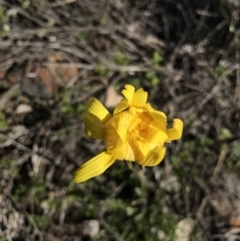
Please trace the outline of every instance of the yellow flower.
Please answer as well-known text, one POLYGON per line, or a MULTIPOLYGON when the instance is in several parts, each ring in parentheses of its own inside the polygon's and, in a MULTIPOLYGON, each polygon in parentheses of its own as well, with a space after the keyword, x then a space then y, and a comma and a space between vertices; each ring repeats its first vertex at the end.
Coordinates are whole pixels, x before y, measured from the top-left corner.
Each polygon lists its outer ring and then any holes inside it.
POLYGON ((116 107, 112 116, 108 111, 97 99, 93 98, 89 101, 86 107, 86 111, 84 120, 85 126, 85 133, 92 138, 103 139, 107 149, 84 164, 75 172, 74 179, 75 182, 82 182, 101 174, 117 160, 123 161, 136 162, 143 166, 155 166, 159 164, 165 156, 166 148, 164 145, 165 142, 170 142, 181 138, 183 126, 183 122, 179 119, 174 119, 172 128, 167 129, 167 119, 165 113, 155 110, 147 101, 148 93, 141 89, 140 89, 135 92, 135 88, 130 85, 126 85, 122 93, 124 97, 116 107))

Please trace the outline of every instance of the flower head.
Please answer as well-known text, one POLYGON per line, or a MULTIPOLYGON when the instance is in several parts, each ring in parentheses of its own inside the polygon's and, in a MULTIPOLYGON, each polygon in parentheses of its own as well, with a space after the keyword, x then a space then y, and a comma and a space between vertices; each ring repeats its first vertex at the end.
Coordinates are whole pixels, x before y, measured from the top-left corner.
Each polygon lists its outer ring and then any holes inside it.
POLYGON ((166 148, 164 145, 165 142, 170 142, 181 138, 183 126, 183 122, 179 119, 174 119, 172 128, 167 129, 167 120, 166 115, 162 112, 154 109, 147 101, 148 93, 141 89, 140 89, 135 92, 135 88, 130 85, 126 85, 122 93, 124 97, 116 107, 112 116, 102 104, 97 99, 93 98, 88 102, 84 119, 85 127, 85 133, 92 138, 103 139, 107 149, 84 164, 75 172, 74 179, 75 182, 81 182, 101 174, 117 160, 121 161, 125 160, 131 162, 136 162, 143 166, 155 166, 159 164, 165 156, 166 148))

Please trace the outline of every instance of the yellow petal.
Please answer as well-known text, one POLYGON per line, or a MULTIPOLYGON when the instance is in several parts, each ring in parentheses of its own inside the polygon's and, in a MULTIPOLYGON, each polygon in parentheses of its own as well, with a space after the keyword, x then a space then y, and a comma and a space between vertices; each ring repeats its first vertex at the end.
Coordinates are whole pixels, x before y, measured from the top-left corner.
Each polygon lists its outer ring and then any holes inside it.
POLYGON ((133 115, 138 116, 147 111, 145 109, 144 107, 139 107, 141 108, 132 106, 129 108, 129 113, 130 111, 133 115))
POLYGON ((89 114, 85 114, 84 124, 85 130, 86 135, 87 135, 93 138, 98 139, 103 139, 104 130, 104 126, 100 123, 99 124, 99 120, 93 116, 92 116, 89 114))
POLYGON ((85 131, 86 135, 90 136, 90 137, 98 139, 102 139, 103 137, 103 130, 104 126, 111 118, 111 116, 107 109, 96 99, 94 98, 92 98, 88 103, 86 107, 86 110, 84 118, 85 127, 85 131))
POLYGON ((167 121, 167 119, 165 113, 162 112, 154 109, 155 108, 151 108, 153 107, 148 103, 146 106, 147 111, 149 112, 153 119, 161 123, 166 123, 167 121))
POLYGON ((121 112, 129 107, 129 103, 127 99, 125 98, 124 97, 116 107, 114 110, 114 111, 113 115, 115 115, 121 112))
POLYGON ((160 122, 156 120, 153 120, 151 124, 153 127, 157 129, 162 131, 162 132, 166 133, 167 129, 167 123, 160 122))
POLYGON ((111 117, 110 113, 108 111, 96 98, 92 98, 87 104, 86 109, 87 113, 92 115, 96 117, 102 124, 106 124, 111 117))
POLYGON ((118 149, 114 149, 111 153, 112 156, 119 160, 135 161, 135 154, 131 146, 127 141, 124 143, 123 143, 122 147, 118 149))
POLYGON ((159 164, 163 159, 165 155, 166 151, 166 148, 164 147, 158 146, 155 148, 151 151, 150 151, 142 162, 139 162, 140 165, 145 166, 155 166, 159 164))
POLYGON ((129 85, 125 85, 125 89, 122 90, 122 93, 128 101, 130 103, 131 103, 134 95, 135 88, 133 86, 129 85))
POLYGON ((129 107, 132 101, 134 94, 135 88, 133 86, 129 85, 125 85, 125 89, 122 90, 122 95, 123 93, 124 97, 116 107, 114 111, 113 115, 115 115, 121 112, 129 107))
POLYGON ((125 98, 123 98, 119 104, 117 106, 114 111, 114 115, 115 115, 121 112, 129 107, 136 107, 140 108, 145 106, 147 99, 148 95, 149 94, 142 89, 142 88, 138 90, 134 93, 135 89, 134 87, 130 85, 126 85, 124 90, 122 92, 125 98))
POLYGON ((116 126, 110 126, 108 125, 105 129, 104 138, 106 147, 109 152, 113 151, 114 149, 118 149, 122 146, 126 139, 127 130, 126 127, 120 124, 119 125, 115 127, 116 126))
POLYGON ((124 159, 128 161, 134 161, 136 160, 136 156, 135 155, 134 150, 130 144, 128 143, 126 143, 125 147, 126 145, 126 147, 124 151, 123 150, 124 155, 124 159))
POLYGON ((167 141, 177 140, 181 138, 183 129, 183 124, 182 120, 178 119, 174 119, 173 122, 173 127, 167 130, 168 139, 167 141))
POLYGON ((116 158, 114 158, 106 152, 103 152, 88 161, 84 164, 75 172, 74 176, 74 180, 76 183, 83 182, 89 179, 97 176, 100 175, 108 168, 114 163, 115 159, 116 158))
POLYGON ((107 149, 111 147, 109 146, 115 146, 117 139, 120 139, 121 141, 125 141, 128 128, 133 119, 137 119, 132 114, 127 111, 125 111, 117 115, 113 116, 113 117, 105 126, 105 131, 104 140, 107 146, 108 146, 107 149))
POLYGON ((164 132, 161 130, 149 127, 148 129, 148 133, 146 139, 145 137, 145 142, 150 143, 159 143, 163 144, 168 138, 168 135, 164 132))
POLYGON ((131 106, 140 107, 144 107, 147 101, 148 93, 141 88, 142 89, 137 90, 134 94, 131 104, 131 106))
POLYGON ((118 120, 118 123, 117 125, 121 124, 122 125, 126 127, 128 129, 132 124, 133 126, 132 122, 133 124, 137 118, 129 112, 127 111, 123 112, 118 116, 118 119, 115 117, 114 120, 118 120))
POLYGON ((123 160, 127 158, 129 158, 126 160, 134 160, 134 153, 133 151, 127 142, 131 139, 131 134, 129 137, 128 135, 130 131, 131 133, 131 127, 136 125, 136 120, 140 121, 142 121, 128 111, 124 111, 115 116, 106 124, 105 129, 105 133, 104 140, 106 144, 108 150, 111 154, 113 156, 117 159, 123 160))
POLYGON ((150 149, 148 145, 147 146, 144 142, 138 141, 133 141, 129 144, 131 144, 132 148, 134 151, 134 155, 135 161, 143 161, 146 155, 149 153, 150 149))

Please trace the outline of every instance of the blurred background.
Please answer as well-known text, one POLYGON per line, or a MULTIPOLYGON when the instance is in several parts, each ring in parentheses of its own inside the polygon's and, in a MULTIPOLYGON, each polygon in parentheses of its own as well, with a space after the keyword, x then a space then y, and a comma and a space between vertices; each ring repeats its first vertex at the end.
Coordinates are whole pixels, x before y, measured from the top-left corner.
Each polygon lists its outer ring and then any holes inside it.
POLYGON ((221 240, 232 241, 239 240, 240 220, 240 68, 240 2, 236 0, 136 0, 132 1, 122 0, 0 0, 0 241, 58 241, 159 241, 221 240), (72 175, 79 166, 104 149, 103 141, 87 138, 84 133, 83 118, 86 103, 93 96, 99 99, 111 112, 121 98, 121 91, 125 84, 131 84, 138 88, 142 87, 149 92, 149 101, 156 108, 166 113, 170 124, 173 117, 181 118, 185 124, 182 140, 168 144, 167 156, 159 166, 143 169, 136 164, 131 171, 125 162, 117 162, 102 175, 80 184, 73 183, 72 175))

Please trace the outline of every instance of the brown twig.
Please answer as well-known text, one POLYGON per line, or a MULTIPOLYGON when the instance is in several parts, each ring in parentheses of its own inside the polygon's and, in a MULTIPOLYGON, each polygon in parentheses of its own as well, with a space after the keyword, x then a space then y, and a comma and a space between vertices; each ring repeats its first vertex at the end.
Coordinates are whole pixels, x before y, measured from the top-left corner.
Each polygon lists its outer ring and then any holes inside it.
POLYGON ((228 150, 227 146, 223 146, 222 151, 221 149, 220 155, 218 159, 217 165, 216 165, 212 176, 210 180, 211 183, 215 182, 214 181, 220 173, 222 169, 224 162, 226 158, 227 152, 228 154, 228 150))

